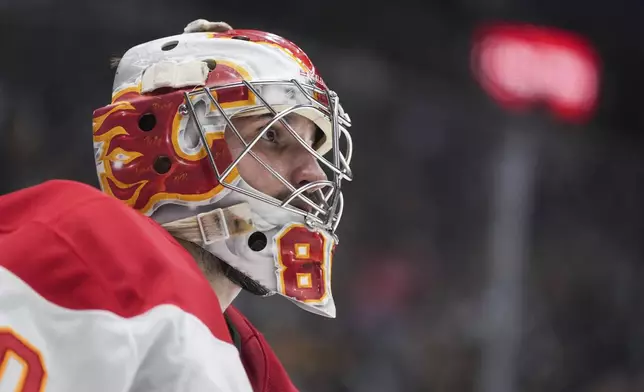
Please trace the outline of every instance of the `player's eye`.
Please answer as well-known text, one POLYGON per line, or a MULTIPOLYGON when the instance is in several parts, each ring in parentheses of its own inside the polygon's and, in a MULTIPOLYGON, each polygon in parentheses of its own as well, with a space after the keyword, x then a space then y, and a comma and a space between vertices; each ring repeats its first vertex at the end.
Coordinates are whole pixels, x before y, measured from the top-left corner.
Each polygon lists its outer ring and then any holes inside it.
POLYGON ((269 142, 273 143, 277 143, 277 140, 278 136, 277 131, 273 128, 269 128, 262 136, 261 138, 269 142))

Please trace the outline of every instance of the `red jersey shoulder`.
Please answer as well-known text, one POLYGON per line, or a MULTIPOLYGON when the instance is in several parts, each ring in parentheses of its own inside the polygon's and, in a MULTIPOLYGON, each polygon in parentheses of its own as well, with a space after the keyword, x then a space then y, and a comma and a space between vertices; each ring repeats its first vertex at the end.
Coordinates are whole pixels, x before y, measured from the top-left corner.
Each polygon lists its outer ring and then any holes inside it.
POLYGON ((58 216, 65 213, 84 202, 104 196, 100 191, 88 185, 77 182, 64 180, 52 180, 45 183, 0 196, 0 210, 3 218, 0 222, 0 233, 12 231, 22 226, 26 221, 48 221, 54 219, 58 216))
POLYGON ((110 311, 122 317, 133 317, 162 304, 175 305, 201 319, 219 339, 231 341, 215 294, 192 258, 167 232, 152 220, 120 202, 87 185, 69 181, 55 180, 0 197, 0 249, 4 256, 0 261, 0 265, 10 270, 46 299, 60 306, 71 309, 100 309, 110 311))
POLYGON ((239 335, 241 359, 254 391, 257 392, 298 392, 280 361, 264 337, 240 311, 231 305, 226 311, 227 317, 239 335))

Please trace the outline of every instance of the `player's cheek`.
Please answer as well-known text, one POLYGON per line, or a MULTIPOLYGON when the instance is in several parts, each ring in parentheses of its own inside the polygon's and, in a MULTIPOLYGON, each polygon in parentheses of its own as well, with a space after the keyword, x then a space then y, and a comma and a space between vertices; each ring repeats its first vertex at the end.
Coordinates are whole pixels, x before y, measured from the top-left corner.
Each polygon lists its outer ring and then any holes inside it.
MULTIPOLYGON (((273 182, 277 179, 267 170, 263 166, 256 158, 248 154, 247 153, 240 161, 238 165, 238 170, 242 178, 252 187, 259 191, 272 196, 276 193, 276 188, 273 182)), ((272 166, 270 162, 264 154, 256 153, 257 157, 270 166, 272 166)))
MULTIPOLYGON (((287 188, 277 177, 260 165, 259 163, 255 173, 258 174, 261 179, 263 189, 261 190, 265 193, 275 197, 284 193, 287 188)), ((290 182, 290 174, 288 168, 288 164, 285 164, 284 157, 277 151, 272 150, 270 151, 263 151, 257 154, 260 159, 286 180, 290 182)))

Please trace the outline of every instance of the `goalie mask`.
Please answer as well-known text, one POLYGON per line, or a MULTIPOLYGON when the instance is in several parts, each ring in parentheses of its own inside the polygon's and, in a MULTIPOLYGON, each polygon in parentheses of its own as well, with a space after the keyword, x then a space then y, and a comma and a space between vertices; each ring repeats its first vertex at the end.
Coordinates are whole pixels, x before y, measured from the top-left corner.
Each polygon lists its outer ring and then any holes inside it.
POLYGON ((335 232, 341 217, 344 203, 341 191, 342 181, 352 179, 350 167, 352 144, 348 130, 350 121, 334 92, 328 89, 305 53, 292 43, 274 34, 248 30, 234 30, 225 24, 196 21, 186 27, 186 33, 149 42, 130 49, 120 61, 116 73, 111 104, 94 112, 93 135, 97 172, 102 190, 156 220, 176 237, 195 243, 210 252, 252 285, 251 291, 261 295, 280 294, 306 310, 335 318, 335 308, 331 291, 332 256, 338 240, 335 232), (294 180, 280 169, 280 155, 316 171, 317 175, 294 180), (261 149, 267 144, 276 152, 271 156, 261 149), (280 189, 264 186, 268 179, 280 189), (306 133, 297 128, 303 123, 306 133))

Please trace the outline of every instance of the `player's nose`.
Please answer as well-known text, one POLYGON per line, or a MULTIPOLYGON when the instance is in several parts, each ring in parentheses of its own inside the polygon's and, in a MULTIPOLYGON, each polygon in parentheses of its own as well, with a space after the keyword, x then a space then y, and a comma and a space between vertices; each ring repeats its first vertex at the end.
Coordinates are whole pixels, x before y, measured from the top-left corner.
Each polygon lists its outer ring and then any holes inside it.
MULTIPOLYGON (((314 156, 304 149, 301 149, 296 160, 293 161, 294 165, 291 177, 292 184, 296 187, 300 187, 309 183, 326 180, 327 178, 318 161, 314 156)), ((307 191, 307 193, 316 189, 316 187, 307 191)))

